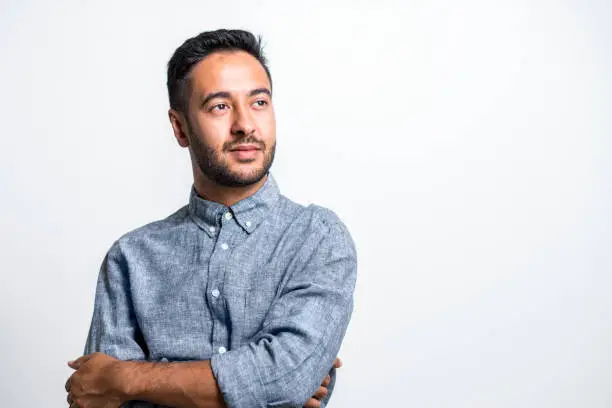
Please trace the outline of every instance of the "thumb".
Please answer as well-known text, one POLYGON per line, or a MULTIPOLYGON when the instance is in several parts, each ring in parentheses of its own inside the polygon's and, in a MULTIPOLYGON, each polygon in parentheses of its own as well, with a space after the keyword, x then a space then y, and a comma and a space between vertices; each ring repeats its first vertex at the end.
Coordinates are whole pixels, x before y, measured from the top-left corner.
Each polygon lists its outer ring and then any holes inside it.
POLYGON ((77 370, 87 361, 91 358, 92 354, 90 354, 79 357, 78 359, 67 362, 69 366, 74 369, 77 370))

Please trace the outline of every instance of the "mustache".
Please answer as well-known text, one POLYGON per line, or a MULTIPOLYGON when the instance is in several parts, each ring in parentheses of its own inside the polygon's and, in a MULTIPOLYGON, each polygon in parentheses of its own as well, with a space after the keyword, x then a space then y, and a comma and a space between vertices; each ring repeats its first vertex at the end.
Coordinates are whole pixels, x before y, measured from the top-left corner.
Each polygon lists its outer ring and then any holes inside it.
POLYGON ((223 150, 226 151, 237 148, 238 147, 242 145, 250 144, 254 144, 256 145, 263 150, 265 150, 265 143, 262 141, 251 136, 248 136, 243 139, 236 143, 237 142, 228 142, 224 143, 223 150))

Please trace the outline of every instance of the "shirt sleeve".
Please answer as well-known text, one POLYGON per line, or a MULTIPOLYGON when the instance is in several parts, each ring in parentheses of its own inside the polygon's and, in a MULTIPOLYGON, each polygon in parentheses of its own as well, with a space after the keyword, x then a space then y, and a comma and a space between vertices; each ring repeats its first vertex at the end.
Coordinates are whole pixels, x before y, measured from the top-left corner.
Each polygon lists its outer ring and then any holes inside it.
MULTIPOLYGON (((327 217, 322 219, 325 228, 318 238, 308 238, 291 263, 286 284, 271 306, 262 328, 248 344, 222 354, 214 354, 211 360, 212 369, 227 406, 231 408, 276 407, 302 407, 315 392, 332 366, 339 350, 353 310, 353 294, 356 281, 357 261, 354 243, 343 223, 338 219, 327 217)), ((328 403, 329 397, 322 402, 328 403)))
POLYGON ((85 355, 96 352, 102 352, 121 360, 144 360, 146 356, 146 347, 136 321, 131 299, 128 269, 127 265, 117 240, 109 250, 102 263, 97 280, 93 315, 84 350, 85 355))
POLYGON ((320 400, 320 407, 322 408, 326 408, 333 393, 334 387, 335 389, 336 375, 336 370, 333 366, 328 374, 330 376, 330 380, 331 380, 327 387, 328 392, 326 396, 320 400))

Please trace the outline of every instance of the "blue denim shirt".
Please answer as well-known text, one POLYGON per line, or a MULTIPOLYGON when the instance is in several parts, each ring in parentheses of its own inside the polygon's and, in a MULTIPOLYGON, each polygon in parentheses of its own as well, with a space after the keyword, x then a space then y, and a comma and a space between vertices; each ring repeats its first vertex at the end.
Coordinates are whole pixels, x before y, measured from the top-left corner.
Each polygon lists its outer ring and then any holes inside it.
MULTIPOLYGON (((84 354, 100 351, 122 360, 172 361, 211 360, 211 367, 228 407, 244 408, 265 407, 301 407, 315 392, 327 373, 332 377, 328 396, 322 400, 325 407, 335 384, 335 370, 331 369, 340 347, 353 309, 353 294, 356 281, 357 263, 354 243, 346 227, 332 211, 317 205, 302 206, 281 195, 273 176, 269 173, 266 182, 255 194, 229 207, 203 199, 192 188, 188 204, 165 219, 148 224, 124 235, 113 244, 103 261, 98 277, 93 315, 84 354)), ((156 405, 146 402, 129 402, 128 407, 152 407, 156 405)))

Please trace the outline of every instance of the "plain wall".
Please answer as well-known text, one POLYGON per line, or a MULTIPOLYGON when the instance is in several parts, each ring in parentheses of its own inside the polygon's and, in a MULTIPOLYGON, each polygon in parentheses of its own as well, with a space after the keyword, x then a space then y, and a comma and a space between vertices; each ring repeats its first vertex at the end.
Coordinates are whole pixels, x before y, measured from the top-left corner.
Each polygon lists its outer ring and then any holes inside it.
POLYGON ((187 202, 192 179, 188 153, 174 142, 167 116, 165 65, 176 46, 201 31, 225 27, 249 29, 264 36, 274 82, 278 146, 273 172, 283 194, 301 203, 316 203, 333 209, 348 226, 358 246, 359 268, 355 310, 340 356, 345 360, 330 407, 590 407, 612 407, 612 213, 612 28, 612 4, 607 1, 397 1, 307 2, 14 1, 2 1, 0 8, 0 260, 0 372, 1 406, 14 407, 66 407, 64 383, 72 371, 65 363, 81 354, 91 318, 96 278, 102 258, 114 240, 131 229, 168 215, 187 202))

